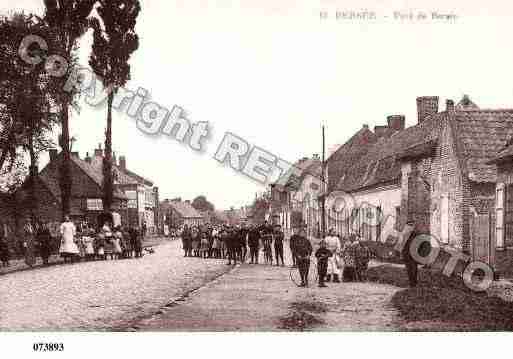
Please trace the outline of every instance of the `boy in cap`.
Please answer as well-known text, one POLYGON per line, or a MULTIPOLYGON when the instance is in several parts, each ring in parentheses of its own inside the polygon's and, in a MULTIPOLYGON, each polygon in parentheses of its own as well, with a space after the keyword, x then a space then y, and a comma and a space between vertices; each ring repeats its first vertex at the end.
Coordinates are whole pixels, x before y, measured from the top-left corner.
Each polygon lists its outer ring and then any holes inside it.
POLYGON ((324 280, 327 274, 328 262, 329 258, 332 257, 332 253, 328 248, 327 250, 327 245, 325 240, 321 240, 319 249, 315 252, 315 256, 317 259, 317 267, 318 275, 319 287, 326 287, 324 280))

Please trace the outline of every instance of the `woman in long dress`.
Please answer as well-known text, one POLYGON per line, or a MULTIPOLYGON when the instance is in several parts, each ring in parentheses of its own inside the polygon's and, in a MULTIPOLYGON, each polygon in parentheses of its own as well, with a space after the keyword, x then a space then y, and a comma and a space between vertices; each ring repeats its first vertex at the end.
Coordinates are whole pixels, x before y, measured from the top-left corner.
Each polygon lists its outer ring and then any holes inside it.
POLYGON ((30 268, 34 265, 36 261, 35 250, 35 230, 31 218, 28 218, 26 223, 24 227, 24 238, 25 262, 30 268))
POLYGON ((75 256, 79 255, 79 250, 74 240, 76 233, 76 227, 70 219, 69 216, 65 216, 65 220, 60 227, 60 233, 62 238, 61 241, 61 246, 59 252, 64 259, 65 264, 69 258, 71 262, 75 256))

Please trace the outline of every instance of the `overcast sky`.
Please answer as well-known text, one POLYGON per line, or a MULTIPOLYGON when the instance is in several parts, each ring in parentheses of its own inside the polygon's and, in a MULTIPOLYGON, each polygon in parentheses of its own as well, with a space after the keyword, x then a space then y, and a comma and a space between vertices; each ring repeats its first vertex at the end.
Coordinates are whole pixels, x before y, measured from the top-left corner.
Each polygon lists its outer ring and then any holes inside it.
MULTIPOLYGON (((416 123, 416 96, 439 95, 443 111, 446 97, 457 101, 466 93, 481 107, 513 107, 513 47, 511 43, 513 7, 506 2, 489 0, 475 5, 467 1, 335 1, 261 0, 257 1, 143 0, 136 30, 140 37, 140 47, 131 59, 132 79, 127 88, 143 87, 151 91, 152 100, 169 107, 180 105, 187 111, 191 121, 209 121, 214 136, 206 142, 206 153, 200 154, 170 138, 144 136, 137 128, 133 119, 114 111, 114 150, 127 157, 127 166, 134 171, 153 180, 160 188, 161 198, 191 198, 203 193, 219 208, 249 204, 262 186, 213 160, 213 155, 225 132, 230 131, 290 162, 321 151, 321 123, 326 124, 328 148, 345 141, 365 123, 372 127, 386 123, 386 115, 406 114, 407 127, 416 123), (393 21, 393 11, 457 14, 457 21, 393 21), (334 20, 334 11, 362 10, 376 11, 377 20, 334 20), (320 20, 320 10, 328 11, 328 19, 320 20)), ((71 132, 78 140, 73 147, 83 156, 104 140, 105 107, 93 109, 84 104, 81 113, 72 115, 71 132)), ((24 9, 42 14, 42 0, 2 0, 0 12, 24 9)), ((82 64, 86 65, 91 37, 82 40, 82 64)))

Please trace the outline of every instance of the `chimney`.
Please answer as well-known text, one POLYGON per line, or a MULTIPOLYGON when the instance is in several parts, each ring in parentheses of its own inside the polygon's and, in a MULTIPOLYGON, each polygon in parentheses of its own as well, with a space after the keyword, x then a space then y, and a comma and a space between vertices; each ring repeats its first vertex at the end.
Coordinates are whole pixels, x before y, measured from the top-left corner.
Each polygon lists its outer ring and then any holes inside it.
POLYGON ((50 162, 55 160, 57 157, 58 153, 57 149, 50 149, 49 152, 50 162))
POLYGON ((405 129, 405 117, 406 116, 398 114, 400 115, 391 115, 387 117, 387 119, 388 127, 396 131, 401 131, 405 129))
POLYGON ((455 108, 454 103, 454 101, 450 99, 447 99, 446 102, 446 112, 450 113, 454 112, 455 108))
POLYGON ((427 117, 438 113, 438 103, 439 99, 438 96, 425 96, 421 97, 417 97, 417 103, 418 123, 422 123, 427 117))
POLYGON ((113 151, 112 156, 112 164, 117 166, 117 161, 116 152, 113 151))
POLYGON ((320 160, 320 158, 319 154, 315 153, 314 155, 313 153, 312 159, 315 160, 320 160))
POLYGON ((90 157, 88 152, 86 152, 86 155, 84 159, 86 161, 84 162, 91 163, 91 157, 90 157))
POLYGON ((125 156, 119 156, 119 167, 124 170, 126 170, 126 160, 125 156))
POLYGON ((101 143, 99 143, 98 146, 98 148, 94 150, 94 156, 97 157, 103 157, 103 151, 101 147, 101 143))
POLYGON ((375 126, 374 129, 374 131, 378 138, 379 137, 384 137, 386 134, 388 130, 388 126, 375 126))

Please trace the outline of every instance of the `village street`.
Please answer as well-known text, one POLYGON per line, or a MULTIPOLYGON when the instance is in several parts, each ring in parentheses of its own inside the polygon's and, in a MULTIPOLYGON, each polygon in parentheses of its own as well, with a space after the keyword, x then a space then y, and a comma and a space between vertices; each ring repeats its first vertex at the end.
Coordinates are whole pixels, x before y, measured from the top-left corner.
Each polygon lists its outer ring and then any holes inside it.
MULTIPOLYGON (((224 260, 192 258, 183 258, 180 241, 175 240, 156 246, 154 254, 149 254, 140 259, 90 262, 20 271, 0 276, 0 330, 53 330, 187 331, 338 330, 512 330, 513 305, 482 294, 472 293, 454 282, 421 270, 419 288, 408 288, 403 266, 373 262, 368 272, 368 281, 361 283, 328 283, 328 288, 318 288, 314 282, 316 269, 312 261, 310 288, 299 288, 291 279, 292 268, 266 265, 239 264, 235 267, 227 266, 224 260)), ((286 251, 286 262, 290 262, 290 254, 286 251)))
POLYGON ((130 259, 110 261, 98 261, 54 266, 16 272, 0 276, 0 330, 95 330, 123 328, 137 317, 153 313, 173 299, 209 281, 230 269, 221 260, 202 260, 191 258, 184 258, 181 249, 181 241, 177 240, 154 247, 156 253, 145 256, 141 259, 130 259))

